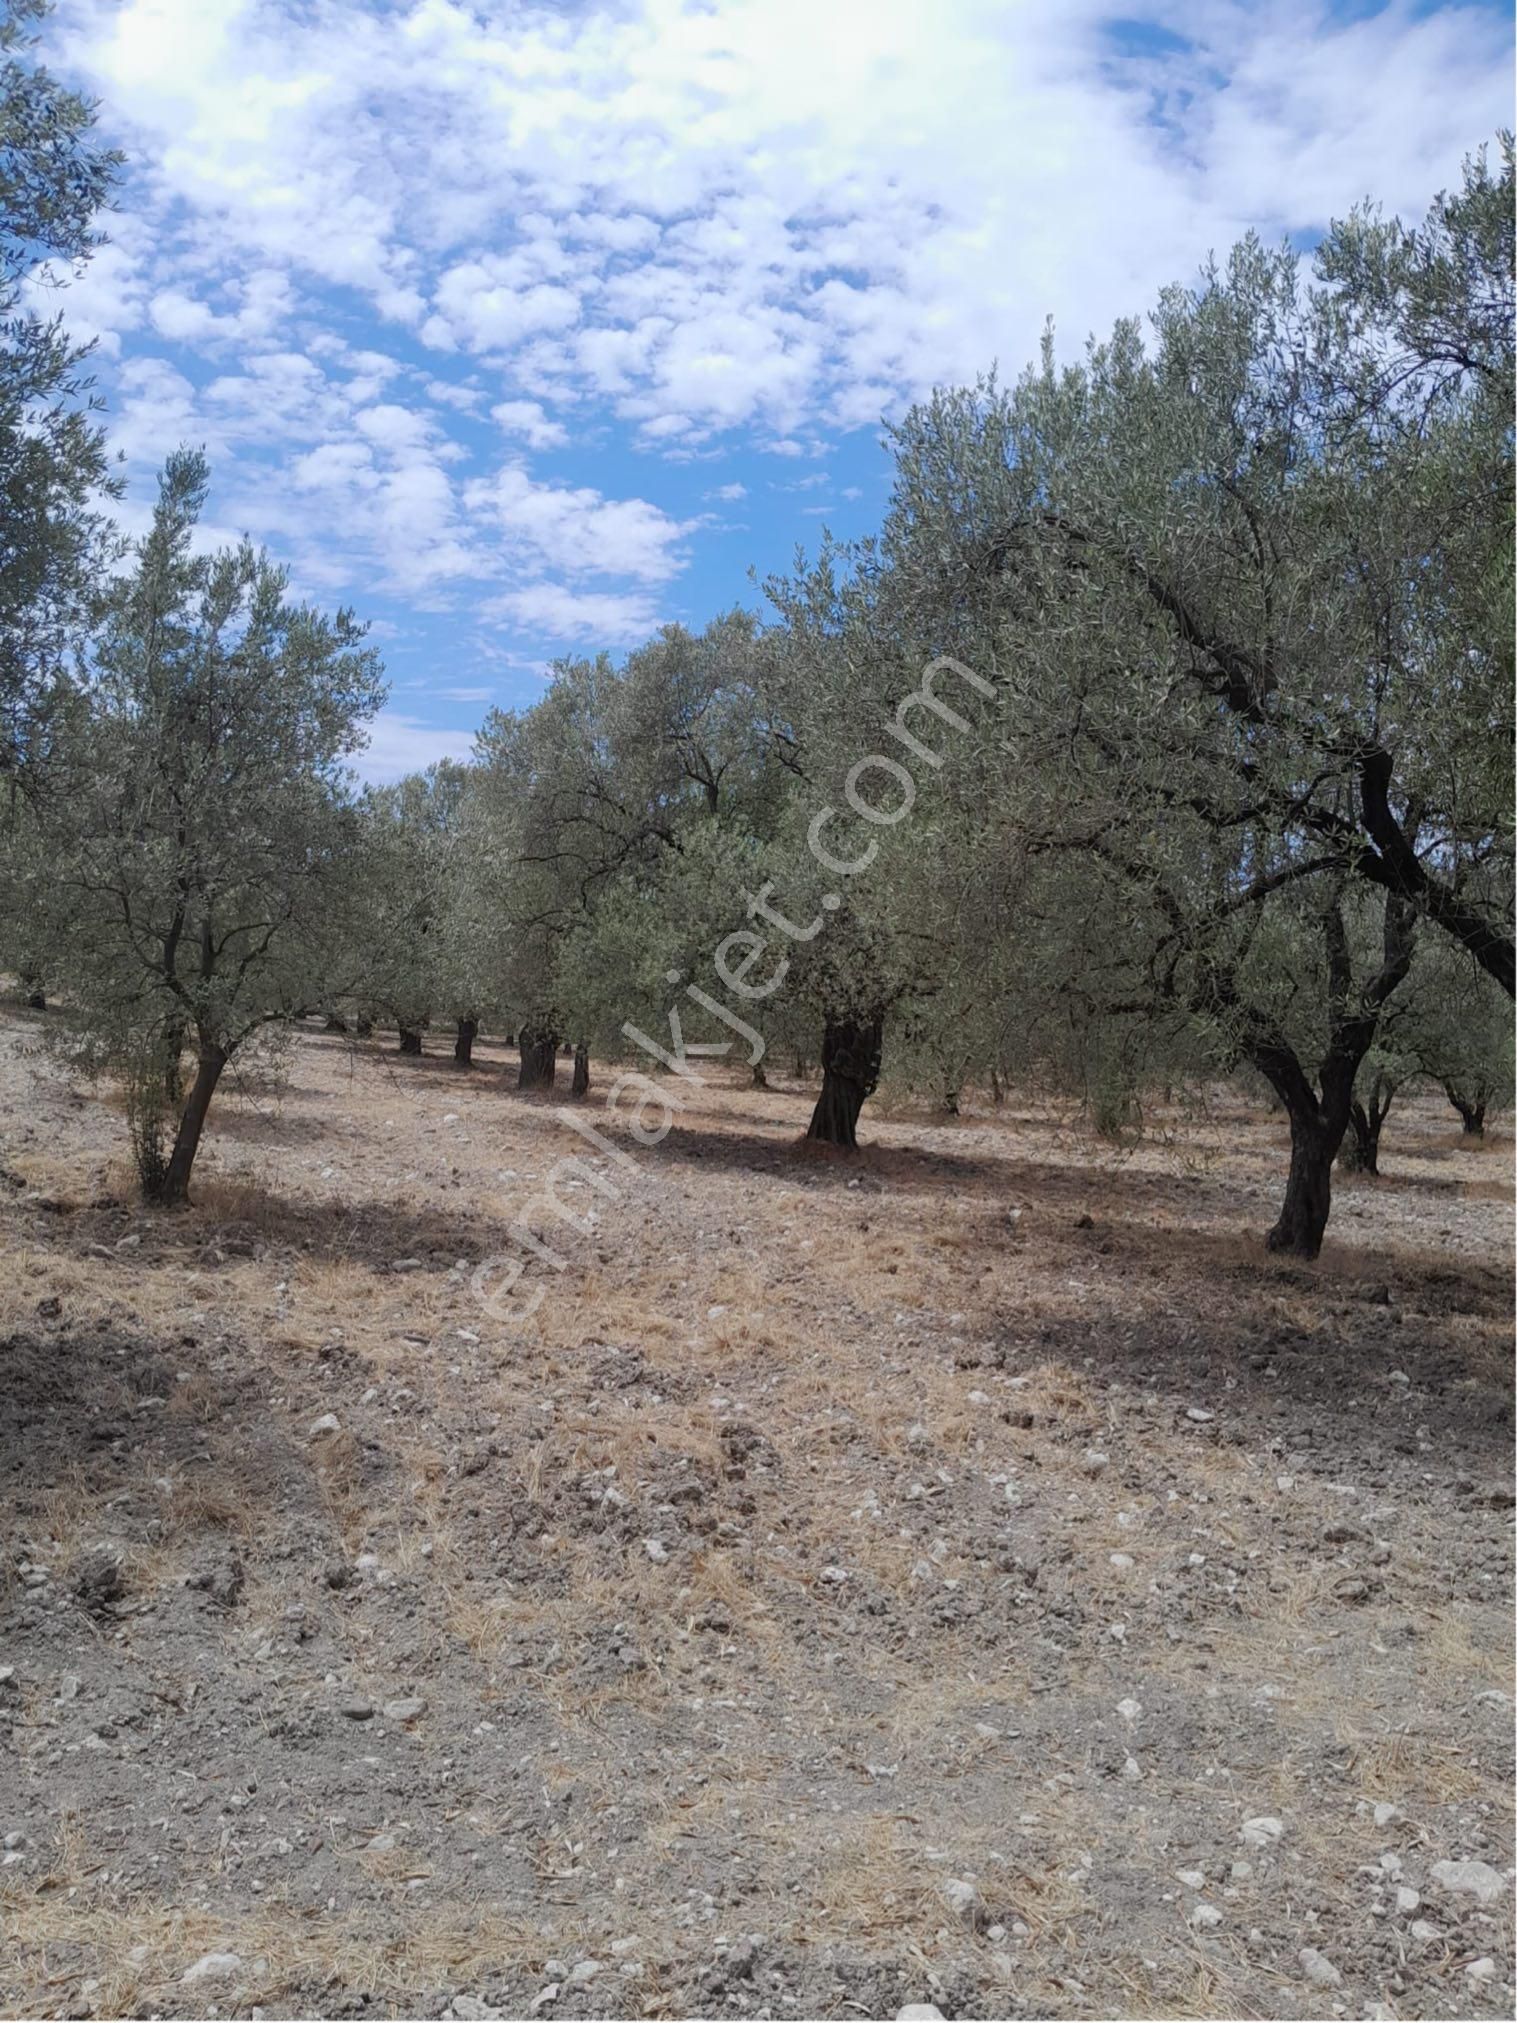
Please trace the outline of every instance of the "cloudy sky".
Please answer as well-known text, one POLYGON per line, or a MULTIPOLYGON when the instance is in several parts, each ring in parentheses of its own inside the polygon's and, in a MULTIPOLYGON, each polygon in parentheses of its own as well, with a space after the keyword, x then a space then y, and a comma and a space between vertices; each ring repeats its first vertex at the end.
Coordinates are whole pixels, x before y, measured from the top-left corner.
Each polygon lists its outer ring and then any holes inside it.
POLYGON ((252 533, 291 565, 301 591, 371 617, 394 683, 370 765, 386 774, 464 751, 486 706, 530 702, 555 654, 630 644, 669 618, 700 624, 827 526, 846 536, 877 525, 889 480, 878 423, 934 384, 1026 362, 1047 316, 1072 346, 1251 228, 1303 244, 1366 193, 1410 217, 1456 176, 1461 154, 1511 120, 1511 9, 1503 4, 1310 6, 1291 0, 1167 0, 1122 12, 1084 0, 564 0, 64 0, 47 33, 47 57, 102 100, 102 125, 131 161, 109 244, 65 299, 75 331, 99 333, 99 376, 139 517, 165 450, 187 439, 211 451, 216 529, 252 533))

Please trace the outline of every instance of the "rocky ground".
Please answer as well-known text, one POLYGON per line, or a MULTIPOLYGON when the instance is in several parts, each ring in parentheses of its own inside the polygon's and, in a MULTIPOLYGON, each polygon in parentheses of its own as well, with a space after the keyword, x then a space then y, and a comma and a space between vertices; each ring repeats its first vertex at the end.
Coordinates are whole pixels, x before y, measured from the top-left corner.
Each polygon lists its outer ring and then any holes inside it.
POLYGON ((1451 1112, 1428 1100, 1392 1111, 1381 1180, 1341 1186, 1327 1253, 1315 1269, 1267 1259, 1260 1244, 1284 1166, 1281 1128, 1228 1097, 1113 1151, 1041 1105, 943 1120, 870 1106, 860 1162, 820 1162, 796 1150, 808 1092, 708 1086, 635 1173, 600 1156, 571 1192, 583 1221, 531 1322, 509 1329, 481 1310, 472 1275, 552 1163, 582 1146, 550 1105, 516 1096, 492 1046, 473 1073, 303 1035, 282 1088, 249 1082, 217 1105, 193 1210, 168 1218, 133 1206, 118 1104, 55 1079, 35 1059, 36 1018, 0 1023, 0 1449, 6 1534, 0 1577, 0 1978, 9 2015, 885 2016, 927 2002, 947 2016, 1503 2016, 1512 2012, 1511 1144, 1465 1150, 1451 1112))

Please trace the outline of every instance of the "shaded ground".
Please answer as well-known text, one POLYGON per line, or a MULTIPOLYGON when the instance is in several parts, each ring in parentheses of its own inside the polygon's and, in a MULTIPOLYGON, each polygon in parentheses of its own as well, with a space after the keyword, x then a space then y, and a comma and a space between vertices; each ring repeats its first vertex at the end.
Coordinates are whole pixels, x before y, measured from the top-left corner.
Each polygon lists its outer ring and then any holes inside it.
POLYGON ((39 1076, 24 1018, 0 1028, 0 1466, 8 1536, 0 1582, 0 1807, 6 2011, 27 2014, 883 2015, 925 1999, 952 2015, 1506 2015, 1512 2009, 1510 1147, 1470 1152, 1440 1104, 1392 1112, 1381 1182, 1342 1186, 1321 1266, 1283 1265, 1261 1251, 1283 1165, 1282 1131, 1226 1101, 1116 1155, 1044 1111, 865 1117, 875 1147, 858 1163, 797 1153, 809 1093, 708 1086, 636 1171, 595 1160, 620 1193, 565 1187, 586 1227, 552 1236, 566 1263, 519 1331, 482 1313, 470 1278, 557 1159, 585 1148, 548 1104, 516 1098, 490 1046, 472 1075, 306 1036, 284 1095, 253 1089, 214 1117, 195 1209, 166 1219, 131 1205, 118 1110, 39 1076), (1488 1898, 1452 1887, 1446 1861, 1489 1863, 1488 1898))

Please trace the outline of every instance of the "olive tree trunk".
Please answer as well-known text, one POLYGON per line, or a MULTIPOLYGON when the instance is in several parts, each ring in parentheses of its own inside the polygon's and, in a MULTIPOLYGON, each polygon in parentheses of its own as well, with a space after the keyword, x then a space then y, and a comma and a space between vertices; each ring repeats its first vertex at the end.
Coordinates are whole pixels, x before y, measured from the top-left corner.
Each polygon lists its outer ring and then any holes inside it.
POLYGON ((1441 1085, 1449 1101, 1462 1118, 1462 1136, 1484 1138, 1486 1110, 1486 1098, 1478 1094, 1466 1095, 1454 1085, 1446 1081, 1441 1085))
POLYGON ((543 1027, 524 1027, 518 1035, 519 1064, 518 1085, 519 1090, 550 1090, 554 1085, 559 1038, 554 1030, 543 1027))
POLYGON ((589 1049, 585 1043, 578 1043, 574 1049, 571 1095, 576 1098, 582 1098, 588 1094, 590 1086, 589 1063, 589 1049))
POLYGON ((212 1099, 227 1060, 227 1054, 218 1046, 202 1041, 198 1049, 196 1075, 179 1122, 172 1151, 156 1197, 163 1206, 180 1206, 187 1202, 191 1173, 212 1099))
POLYGON ((825 1021, 822 1051, 823 1084, 806 1134, 807 1139, 847 1149, 857 1149, 857 1122, 865 1101, 877 1088, 882 1052, 883 1015, 878 1013, 869 1018, 837 1017, 825 1021))
POLYGON ((457 1021, 453 1057, 456 1064, 463 1067, 472 1066, 472 1051, 478 1028, 477 1020, 471 1016, 462 1016, 457 1021))
POLYGON ((422 1037, 419 1029, 401 1025, 398 1029, 398 1050, 402 1055, 419 1056, 423 1053, 422 1037))

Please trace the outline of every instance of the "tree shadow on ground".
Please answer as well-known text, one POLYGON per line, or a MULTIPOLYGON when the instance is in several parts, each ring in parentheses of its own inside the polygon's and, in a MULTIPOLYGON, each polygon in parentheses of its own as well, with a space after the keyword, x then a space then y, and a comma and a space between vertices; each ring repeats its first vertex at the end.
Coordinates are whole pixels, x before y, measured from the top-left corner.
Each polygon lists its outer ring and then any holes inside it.
MULTIPOLYGON (((1006 1370, 1025 1370, 1046 1359, 1069 1365, 1082 1386, 1099 1394, 1118 1386, 1167 1399, 1195 1442, 1263 1455, 1258 1492, 1273 1488, 1270 1455, 1284 1468, 1301 1455, 1360 1498, 1371 1488, 1395 1498, 1422 1493, 1430 1478, 1443 1478, 1475 1508, 1511 1505, 1513 1393, 1509 1355, 1498 1349, 1494 1333, 1426 1322, 1403 1326, 1393 1309, 1339 1300, 1328 1313, 1301 1302, 1283 1310, 1280 1301, 1261 1303, 1255 1286, 1214 1289, 1205 1317, 1119 1313, 1006 1322, 992 1337, 984 1360, 1006 1370)), ((1120 1405, 1100 1407, 1096 1416, 1120 1429, 1120 1405)))
POLYGON ((208 1177, 194 1187, 192 1205, 180 1210, 149 1209, 134 1201, 103 1199, 84 1205, 63 1204, 48 1210, 23 1202, 4 1208, 3 1214, 28 1223, 27 1240, 41 1248, 76 1254, 115 1249, 125 1236, 133 1239, 129 1258, 134 1267, 213 1268, 249 1258, 285 1257, 361 1265, 382 1272, 401 1260, 419 1260, 422 1271, 445 1271, 461 1260, 477 1261, 498 1252, 508 1240, 507 1227, 488 1214, 367 1199, 357 1205, 275 1194, 254 1183, 208 1177))
MULTIPOLYGON (((805 1140, 791 1126, 777 1125, 773 1131, 733 1128, 729 1123, 719 1131, 677 1127, 642 1155, 649 1161, 673 1160, 696 1167, 781 1178, 791 1184, 828 1191, 878 1193, 892 1186, 961 1185, 989 1183, 1007 1171, 1005 1159, 915 1147, 867 1147, 851 1153, 805 1140)), ((619 1132, 614 1141, 633 1151, 637 1148, 619 1132)))

